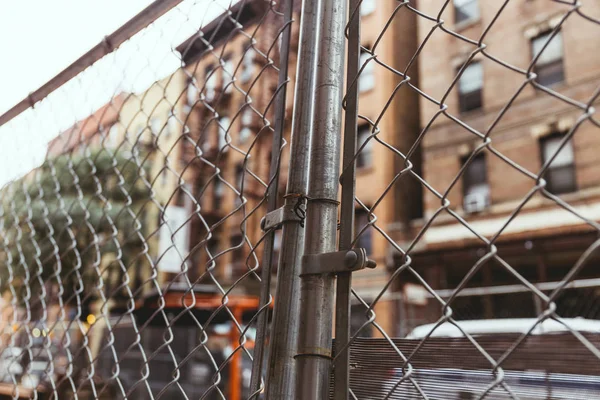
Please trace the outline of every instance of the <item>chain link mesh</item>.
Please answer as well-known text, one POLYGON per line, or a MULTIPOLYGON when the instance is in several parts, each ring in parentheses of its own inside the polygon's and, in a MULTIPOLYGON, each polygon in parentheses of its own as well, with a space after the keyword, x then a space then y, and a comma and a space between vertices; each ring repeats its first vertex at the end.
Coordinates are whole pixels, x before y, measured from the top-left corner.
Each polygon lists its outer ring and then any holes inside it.
MULTIPOLYGON (((298 30, 277 2, 258 0, 184 0, 159 17, 149 16, 148 26, 115 49, 108 38, 102 42, 110 53, 44 98, 0 127, 3 187, 0 192, 0 396, 19 398, 238 399, 260 397, 266 383, 251 384, 254 358, 264 363, 269 332, 257 332, 272 313, 270 273, 276 274, 281 231, 261 228, 262 217, 283 203, 289 158, 286 148, 293 108, 294 72, 279 74, 283 66, 295 71, 298 30)), ((340 230, 355 229, 352 246, 363 248, 379 267, 353 273, 349 345, 335 349, 332 366, 340 369, 340 354, 350 350, 350 387, 331 386, 355 399, 500 399, 595 398, 600 394, 597 249, 600 245, 597 119, 600 9, 594 1, 531 0, 350 1, 349 21, 360 21, 360 44, 353 33, 359 24, 347 23, 349 58, 360 58, 358 74, 347 81, 345 106, 358 98, 356 126, 346 126, 345 140, 358 140, 356 155, 345 164, 340 181, 356 167, 355 219, 340 219, 340 230)), ((303 224, 306 198, 300 196, 295 211, 303 224)), ((299 20, 300 1, 293 2, 294 20, 299 20)))
POLYGON ((258 304, 261 287, 262 252, 265 235, 259 224, 267 209, 267 192, 278 197, 279 170, 269 165, 285 160, 285 139, 273 152, 272 143, 279 143, 274 125, 278 114, 276 96, 289 82, 278 78, 282 33, 290 26, 278 4, 266 1, 210 1, 183 1, 72 80, 0 128, 5 141, 14 140, 15 145, 4 149, 5 184, 1 193, 0 232, 2 239, 0 284, 2 291, 1 353, 2 395, 14 398, 242 399, 251 397, 249 382, 256 337, 255 321, 260 313, 269 313, 269 304, 258 304))
MULTIPOLYGON (((593 366, 598 362, 597 281, 598 216, 593 209, 597 179, 597 159, 588 158, 585 147, 597 146, 598 122, 595 108, 600 94, 596 56, 588 60, 587 46, 598 42, 600 9, 591 1, 419 1, 399 1, 388 4, 363 0, 350 13, 350 21, 360 12, 360 70, 347 89, 346 102, 358 93, 358 148, 352 164, 357 168, 355 246, 365 248, 388 270, 384 273, 354 274, 350 340, 350 398, 359 399, 592 398, 600 392, 598 373, 593 366)), ((359 44, 352 40, 357 24, 346 25, 351 58, 359 44)), ((352 132, 346 132, 346 140, 353 140, 352 132)))

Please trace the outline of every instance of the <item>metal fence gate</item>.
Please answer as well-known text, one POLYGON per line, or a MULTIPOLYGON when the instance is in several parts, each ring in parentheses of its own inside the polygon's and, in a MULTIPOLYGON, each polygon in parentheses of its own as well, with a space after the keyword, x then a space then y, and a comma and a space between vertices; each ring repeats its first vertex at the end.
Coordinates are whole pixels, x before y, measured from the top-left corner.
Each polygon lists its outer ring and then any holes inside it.
POLYGON ((39 89, 0 116, 1 191, 0 200, 0 398, 63 399, 485 399, 600 399, 600 274, 598 270, 600 239, 600 125, 595 107, 600 96, 600 5, 592 0, 445 0, 157 0, 39 89))

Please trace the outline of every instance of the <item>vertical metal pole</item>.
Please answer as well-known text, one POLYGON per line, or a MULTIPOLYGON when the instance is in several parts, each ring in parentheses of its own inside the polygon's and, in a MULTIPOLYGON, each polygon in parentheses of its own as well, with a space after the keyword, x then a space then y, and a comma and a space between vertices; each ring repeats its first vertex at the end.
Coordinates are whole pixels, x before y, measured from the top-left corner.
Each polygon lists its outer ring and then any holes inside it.
MULTIPOLYGON (((305 254, 329 253, 335 250, 336 246, 340 152, 345 43, 344 31, 346 16, 346 0, 328 0, 321 3, 319 42, 320 46, 316 71, 315 108, 314 127, 311 152, 311 173, 309 185, 309 202, 307 208, 305 254)), ((300 297, 300 328, 297 358, 296 398, 304 400, 319 400, 328 399, 331 359, 334 275, 307 275, 302 277, 300 297)))
MULTIPOLYGON (((284 0, 284 20, 285 28, 282 33, 282 41, 280 53, 280 60, 277 91, 275 102, 275 125, 271 151, 272 155, 269 176, 271 180, 267 194, 267 203, 268 211, 276 210, 279 188, 280 153, 283 141, 283 133, 285 125, 285 115, 288 81, 289 58, 293 4, 294 0, 284 0)), ((268 310, 267 305, 270 299, 272 268, 272 258, 274 247, 274 232, 269 232, 265 238, 262 264, 260 301, 261 311, 257 319, 257 332, 254 351, 250 386, 251 392, 250 399, 257 398, 260 390, 265 352, 266 333, 268 326, 268 310)))
MULTIPOLYGON (((278 271, 267 373, 265 399, 270 400, 295 400, 294 384, 296 373, 296 362, 294 358, 297 346, 299 327, 299 293, 300 281, 299 272, 305 244, 305 229, 299 222, 284 223, 282 234, 282 243, 278 271)), ((303 0, 302 6, 295 93, 292 126, 291 149, 287 188, 285 201, 286 205, 296 204, 301 198, 306 198, 310 165, 310 154, 314 107, 314 91, 315 85, 318 24, 320 0, 303 0)))
MULTIPOLYGON (((241 384, 242 352, 238 351, 233 354, 229 365, 228 394, 228 400, 241 400, 241 384)), ((232 324, 229 336, 230 344, 231 348, 235 349, 239 344, 239 337, 240 339, 239 331, 232 324)), ((242 321, 242 314, 240 306, 236 305, 231 312, 237 321, 242 321)))
MULTIPOLYGON (((350 20, 348 26, 348 55, 347 78, 347 93, 345 101, 345 110, 343 164, 342 172, 340 181, 342 188, 340 218, 341 224, 340 229, 339 250, 349 250, 352 246, 352 242, 354 238, 354 207, 356 167, 354 158, 356 153, 357 145, 358 88, 358 73, 360 66, 360 12, 359 8, 360 0, 349 0, 350 20)), ((350 320, 351 272, 337 274, 336 293, 335 334, 337 352, 334 364, 334 400, 347 400, 350 386, 349 365, 350 348, 346 348, 350 339, 350 320)))

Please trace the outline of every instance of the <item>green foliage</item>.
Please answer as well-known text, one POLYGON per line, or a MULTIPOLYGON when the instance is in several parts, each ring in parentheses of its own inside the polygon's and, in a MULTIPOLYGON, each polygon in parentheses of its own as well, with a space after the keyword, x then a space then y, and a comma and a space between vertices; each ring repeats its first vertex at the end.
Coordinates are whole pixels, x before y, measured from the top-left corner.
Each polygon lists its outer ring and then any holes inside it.
POLYGON ((30 287, 34 296, 40 285, 39 279, 57 287, 59 278, 62 283, 63 297, 67 298, 76 292, 87 292, 99 285, 98 271, 102 271, 103 280, 116 275, 118 281, 124 278, 124 269, 131 268, 142 251, 145 228, 142 206, 149 198, 150 192, 142 177, 147 176, 149 166, 147 161, 141 169, 134 161, 129 152, 110 153, 106 150, 99 150, 87 156, 66 154, 47 161, 35 171, 3 188, 0 194, 1 203, 0 218, 0 241, 0 290, 3 292, 12 288, 22 297, 26 286, 30 287))

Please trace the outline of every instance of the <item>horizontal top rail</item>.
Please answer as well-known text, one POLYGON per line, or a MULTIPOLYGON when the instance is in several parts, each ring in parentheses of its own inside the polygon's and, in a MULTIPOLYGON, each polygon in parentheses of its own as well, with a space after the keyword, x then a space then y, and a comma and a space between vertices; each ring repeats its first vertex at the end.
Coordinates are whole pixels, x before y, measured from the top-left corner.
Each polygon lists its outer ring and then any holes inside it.
POLYGON ((106 55, 116 50, 119 46, 177 5, 183 0, 156 0, 151 4, 132 18, 111 34, 105 37, 103 40, 58 74, 0 116, 0 127, 8 122, 44 98, 106 55))

